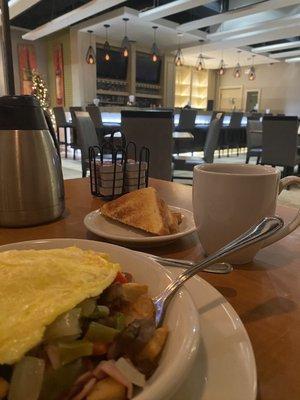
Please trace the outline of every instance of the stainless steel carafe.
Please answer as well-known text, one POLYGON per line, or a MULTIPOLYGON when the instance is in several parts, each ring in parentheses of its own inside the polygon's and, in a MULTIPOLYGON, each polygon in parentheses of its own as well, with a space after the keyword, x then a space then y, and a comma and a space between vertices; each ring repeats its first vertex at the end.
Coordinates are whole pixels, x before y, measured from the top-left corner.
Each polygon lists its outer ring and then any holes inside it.
POLYGON ((0 225, 8 227, 22 227, 41 224, 54 220, 61 216, 64 210, 64 189, 60 158, 56 144, 54 134, 47 124, 44 113, 37 100, 32 96, 2 96, 0 102, 0 225))

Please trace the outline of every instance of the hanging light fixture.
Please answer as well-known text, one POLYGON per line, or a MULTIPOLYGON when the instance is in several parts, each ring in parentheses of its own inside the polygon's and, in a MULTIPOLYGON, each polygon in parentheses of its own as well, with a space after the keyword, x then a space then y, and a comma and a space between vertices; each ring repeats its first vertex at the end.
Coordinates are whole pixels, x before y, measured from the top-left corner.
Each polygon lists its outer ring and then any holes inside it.
POLYGON ((218 73, 219 73, 220 76, 223 76, 225 73, 226 72, 225 63, 223 59, 223 57, 220 62, 219 69, 218 73))
POLYGON ((129 20, 129 18, 123 18, 124 24, 124 38, 123 38, 121 46, 123 55, 124 57, 128 57, 129 53, 129 49, 130 43, 129 39, 127 35, 127 23, 129 20))
MULTIPOLYGON (((200 53, 198 57, 196 65, 196 69, 197 71, 201 71, 205 69, 205 63, 204 58, 202 54, 202 47, 201 45, 200 52, 200 53)), ((199 41, 202 42, 202 40, 199 41)))
POLYGON ((151 48, 151 54, 152 60, 153 62, 157 62, 159 57, 159 50, 156 41, 156 34, 158 27, 159 26, 153 26, 153 44, 151 48))
POLYGON ((90 45, 87 51, 86 58, 86 62, 91 65, 96 63, 96 58, 94 50, 91 43, 91 36, 93 32, 94 31, 89 30, 88 32, 90 35, 90 45))
POLYGON ((239 55, 241 52, 239 49, 238 54, 238 61, 234 69, 234 73, 233 74, 235 78, 240 78, 241 76, 242 71, 241 66, 239 62, 239 55))
POLYGON ((252 58, 252 64, 250 68, 248 78, 250 81, 254 81, 256 77, 256 71, 254 65, 254 59, 255 55, 253 55, 252 58))
POLYGON ((178 67, 183 65, 183 54, 181 48, 181 41, 182 33, 178 33, 178 48, 175 55, 174 62, 177 67, 178 65, 178 67))
POLYGON ((108 62, 109 60, 110 62, 110 45, 108 41, 108 30, 110 27, 110 25, 109 24, 105 24, 104 26, 106 30, 106 39, 104 45, 104 51, 105 55, 104 56, 104 60, 108 62))

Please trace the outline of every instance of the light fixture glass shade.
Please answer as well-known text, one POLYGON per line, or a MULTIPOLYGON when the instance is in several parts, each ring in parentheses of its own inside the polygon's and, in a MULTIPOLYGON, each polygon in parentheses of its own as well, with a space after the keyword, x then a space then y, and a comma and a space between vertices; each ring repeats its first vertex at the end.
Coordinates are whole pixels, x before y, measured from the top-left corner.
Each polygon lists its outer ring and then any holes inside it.
POLYGON ((196 66, 196 70, 199 71, 204 70, 205 68, 205 64, 204 59, 202 54, 200 54, 197 60, 196 66))
POLYGON ((240 78, 241 76, 241 71, 242 73, 241 68, 241 66, 238 62, 235 68, 234 67, 234 72, 233 74, 235 78, 240 78))
POLYGON ((249 72, 249 76, 248 77, 250 81, 254 81, 256 77, 256 71, 254 66, 252 65, 249 72))
POLYGON ((124 36, 124 37, 121 44, 122 52, 124 57, 128 57, 129 53, 129 48, 130 44, 129 39, 127 36, 124 36))
POLYGON ((178 67, 183 65, 183 54, 181 49, 178 49, 175 56, 174 61, 175 65, 178 66, 178 67))
POLYGON ((88 32, 90 36, 90 45, 87 51, 86 56, 86 60, 87 64, 91 65, 96 63, 96 57, 95 52, 92 46, 91 41, 91 36, 93 32, 94 31, 89 30, 88 32))
POLYGON ((108 41, 105 41, 104 46, 104 54, 105 52, 104 59, 106 61, 110 61, 110 46, 108 41))
POLYGON ((86 62, 91 65, 96 63, 96 58, 94 50, 92 46, 89 46, 86 56, 86 62))
POLYGON ((222 59, 220 63, 219 70, 218 72, 220 76, 223 76, 225 74, 226 70, 224 60, 222 59))
POLYGON ((159 50, 156 43, 154 42, 151 48, 152 60, 154 62, 156 62, 158 60, 159 56, 159 50))

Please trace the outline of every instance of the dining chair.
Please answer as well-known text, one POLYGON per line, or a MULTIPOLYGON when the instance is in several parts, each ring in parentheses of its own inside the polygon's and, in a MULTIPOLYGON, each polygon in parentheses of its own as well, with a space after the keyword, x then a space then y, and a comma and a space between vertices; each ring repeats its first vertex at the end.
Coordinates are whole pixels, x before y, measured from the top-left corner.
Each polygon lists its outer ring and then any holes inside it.
POLYGON ((104 134, 104 130, 102 120, 101 111, 100 113, 100 108, 96 106, 88 106, 87 105, 86 110, 89 114, 94 124, 99 141, 100 144, 103 140, 104 134))
POLYGON ((84 109, 80 106, 71 106, 70 108, 69 106, 70 115, 71 113, 72 125, 73 129, 72 130, 72 142, 71 146, 73 149, 73 159, 75 159, 76 155, 76 150, 80 149, 80 146, 77 139, 77 129, 76 112, 84 111, 82 110, 84 109))
POLYGON ((237 157, 239 154, 239 150, 241 139, 241 124, 243 116, 243 112, 233 112, 230 117, 230 121, 228 126, 222 128, 220 139, 221 139, 221 148, 226 148, 227 150, 227 157, 229 157, 229 149, 232 148, 236 148, 237 150, 237 157))
POLYGON ((263 118, 262 153, 262 159, 261 163, 274 166, 280 166, 284 167, 283 175, 285 176, 293 173, 295 166, 300 164, 300 151, 298 147, 298 132, 299 124, 298 117, 294 116, 279 117, 277 116, 266 116, 263 118))
POLYGON ((56 125, 56 132, 58 141, 60 144, 64 144, 65 148, 65 157, 66 159, 68 155, 67 152, 68 145, 72 143, 68 143, 67 132, 68 127, 71 130, 73 127, 72 123, 67 122, 65 112, 63 107, 53 107, 53 111, 55 119, 56 125), (64 141, 60 141, 60 137, 59 132, 61 127, 62 128, 64 129, 64 141))
POLYGON ((252 116, 247 118, 247 124, 246 132, 247 138, 247 147, 246 164, 248 164, 251 157, 256 157, 257 159, 256 165, 257 164, 259 164, 261 160, 262 154, 262 123, 261 121, 256 119, 252 119, 252 116))
POLYGON ((182 109, 180 113, 178 125, 174 129, 173 140, 174 138, 174 149, 177 154, 185 152, 193 152, 194 135, 193 135, 195 128, 195 122, 197 114, 197 109, 182 109))
MULTIPOLYGON (((149 177, 170 181, 172 177, 172 160, 173 140, 172 136, 173 128, 173 112, 169 111, 128 111, 123 110, 121 113, 121 130, 125 137, 127 142, 131 141, 135 143, 138 150, 143 146, 149 147, 150 153, 149 177)), ((134 156, 130 152, 129 156, 134 156)))
POLYGON ((81 152, 82 177, 86 177, 89 166, 89 147, 94 146, 99 146, 99 142, 94 124, 88 112, 80 111, 75 111, 74 116, 76 119, 77 137, 81 152))
MULTIPOLYGON (((193 171, 194 166, 197 165, 207 163, 214 163, 214 154, 217 149, 218 145, 221 127, 222 121, 222 113, 219 113, 215 119, 210 123, 204 146, 204 154, 203 158, 197 157, 174 157, 174 169, 177 170, 189 171, 193 171)), ((173 178, 176 179, 189 179, 188 177, 176 175, 174 173, 173 178)))

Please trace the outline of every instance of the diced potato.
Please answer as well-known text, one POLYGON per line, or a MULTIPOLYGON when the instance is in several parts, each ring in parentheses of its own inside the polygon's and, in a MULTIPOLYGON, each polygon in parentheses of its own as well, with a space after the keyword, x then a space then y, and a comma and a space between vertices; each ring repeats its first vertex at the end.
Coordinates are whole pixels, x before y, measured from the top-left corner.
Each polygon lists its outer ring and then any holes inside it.
POLYGON ((136 319, 150 319, 154 317, 155 313, 155 308, 152 299, 147 295, 143 295, 139 297, 138 297, 136 301, 135 302, 125 306, 122 310, 125 315, 126 321, 126 325, 127 325, 132 322, 136 319))
POLYGON ((136 283, 126 283, 122 285, 122 292, 124 300, 128 301, 129 302, 134 302, 142 295, 146 294, 148 291, 148 287, 147 285, 143 285, 136 283))
POLYGON ((109 377, 99 381, 94 387, 91 393, 87 396, 87 400, 125 400, 126 398, 126 388, 111 377, 109 377))
POLYGON ((143 360, 148 359, 146 360, 154 361, 160 354, 163 348, 167 338, 168 334, 168 327, 167 329, 166 325, 155 330, 154 334, 150 340, 138 356, 138 359, 143 360))
POLYGON ((9 388, 9 384, 4 378, 0 377, 0 399, 4 399, 7 396, 9 388))

